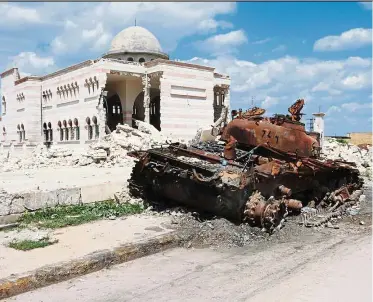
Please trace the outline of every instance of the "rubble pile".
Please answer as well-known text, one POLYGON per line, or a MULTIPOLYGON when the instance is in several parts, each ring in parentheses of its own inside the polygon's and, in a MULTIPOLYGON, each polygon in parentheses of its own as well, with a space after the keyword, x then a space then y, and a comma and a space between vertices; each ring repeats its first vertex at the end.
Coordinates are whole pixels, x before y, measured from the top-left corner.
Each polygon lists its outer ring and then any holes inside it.
POLYGON ((0 168, 5 172, 23 169, 34 169, 46 167, 71 166, 81 166, 94 165, 98 167, 124 166, 128 167, 134 165, 133 158, 127 155, 127 152, 138 150, 146 150, 160 144, 164 144, 171 140, 175 142, 181 141, 164 135, 151 125, 138 120, 138 130, 127 125, 117 125, 117 128, 112 133, 89 145, 84 149, 73 150, 59 146, 53 146, 48 148, 42 144, 38 145, 29 156, 13 156, 8 152, 0 155, 0 168))
POLYGON ((346 142, 341 142, 335 139, 329 139, 324 142, 323 151, 324 156, 328 159, 335 160, 342 160, 356 163, 357 167, 359 170, 362 176, 370 178, 371 177, 372 161, 372 146, 366 146, 365 148, 361 148, 358 146, 350 144, 346 142))

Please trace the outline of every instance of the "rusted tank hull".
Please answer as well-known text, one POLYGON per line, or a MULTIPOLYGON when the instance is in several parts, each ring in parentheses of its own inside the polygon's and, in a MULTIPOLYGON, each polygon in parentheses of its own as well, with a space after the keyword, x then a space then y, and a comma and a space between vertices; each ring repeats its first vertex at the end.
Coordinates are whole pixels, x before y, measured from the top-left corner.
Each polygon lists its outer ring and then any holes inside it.
POLYGON ((312 157, 318 153, 319 144, 316 138, 306 134, 304 130, 304 127, 296 122, 275 120, 272 122, 267 118, 257 118, 255 119, 236 119, 230 122, 223 131, 222 139, 228 142, 232 140, 232 138, 240 144, 249 147, 254 147, 260 145, 265 145, 284 152, 294 153, 300 156, 312 157))
POLYGON ((248 199, 252 192, 250 188, 246 187, 239 188, 239 175, 234 173, 230 175, 232 178, 221 176, 214 176, 216 172, 208 169, 194 166, 186 161, 181 161, 175 155, 173 164, 171 162, 169 154, 162 159, 161 150, 154 149, 147 152, 146 157, 141 158, 134 168, 129 183, 130 193, 135 196, 144 197, 148 199, 162 199, 192 208, 203 212, 212 213, 229 219, 235 221, 242 221, 243 210, 248 199), (208 180, 210 177, 215 179, 208 180))
POLYGON ((139 161, 134 169, 129 185, 133 195, 143 195, 148 198, 161 198, 237 221, 245 221, 272 231, 282 224, 284 217, 290 212, 298 214, 302 206, 329 207, 333 210, 348 203, 352 193, 362 185, 358 172, 353 163, 325 160, 320 159, 320 135, 310 135, 305 131, 304 124, 300 122, 304 100, 299 99, 288 110, 291 115, 275 115, 269 118, 260 116, 266 111, 256 107, 243 113, 239 110, 238 116, 222 129, 221 142, 197 143, 189 147, 178 144, 173 144, 165 148, 151 149, 142 154, 137 154, 139 161))

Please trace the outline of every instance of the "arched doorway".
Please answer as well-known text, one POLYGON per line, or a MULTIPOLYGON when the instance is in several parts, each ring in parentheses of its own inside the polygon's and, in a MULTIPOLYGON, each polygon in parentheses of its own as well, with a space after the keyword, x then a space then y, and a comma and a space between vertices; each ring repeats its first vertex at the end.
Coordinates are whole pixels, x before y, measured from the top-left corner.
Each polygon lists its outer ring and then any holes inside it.
POLYGON ((136 98, 136 99, 133 106, 132 121, 132 126, 133 128, 137 128, 135 121, 136 120, 144 121, 145 119, 145 111, 143 102, 144 98, 144 92, 141 92, 136 98))
POLYGON ((161 124, 160 117, 160 96, 157 96, 151 99, 149 111, 150 111, 150 124, 152 124, 157 130, 161 131, 160 124, 161 124))
POLYGON ((114 131, 115 130, 117 125, 119 124, 123 124, 123 115, 121 102, 119 96, 116 94, 106 99, 108 100, 104 103, 104 107, 106 111, 107 125, 109 127, 110 131, 114 131))
MULTIPOLYGON (((149 121, 154 127, 160 131, 161 131, 160 124, 161 124, 160 117, 160 101, 159 90, 155 89, 151 89, 150 96, 151 96, 151 100, 149 106, 149 121)), ((133 112, 132 116, 133 120, 132 123, 132 127, 136 128, 136 125, 134 119, 137 120, 144 121, 145 119, 144 96, 144 92, 141 92, 137 97, 134 103, 133 108, 133 112)))

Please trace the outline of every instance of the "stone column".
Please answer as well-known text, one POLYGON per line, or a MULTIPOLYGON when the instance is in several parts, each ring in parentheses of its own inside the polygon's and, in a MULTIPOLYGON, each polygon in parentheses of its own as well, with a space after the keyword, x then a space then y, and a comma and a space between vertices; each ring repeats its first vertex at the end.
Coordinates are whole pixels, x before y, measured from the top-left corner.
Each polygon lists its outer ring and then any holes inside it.
MULTIPOLYGON (((96 106, 97 112, 97 116, 99 128, 99 139, 101 139, 104 135, 105 137, 106 116, 104 105, 105 99, 107 97, 102 96, 100 100, 99 98, 98 105, 96 106)), ((107 75, 106 73, 102 73, 98 75, 98 89, 101 95, 101 92, 105 87, 106 85, 107 75)), ((90 124, 93 124, 92 120, 90 124)), ((98 97, 100 98, 100 94, 98 97)), ((87 136, 88 139, 88 134, 87 136)), ((87 132, 88 133, 88 129, 87 132)))
POLYGON ((144 113, 145 115, 144 122, 149 123, 150 123, 149 104, 150 106, 150 78, 146 73, 143 77, 142 75, 142 80, 144 95, 144 101, 143 99, 144 105, 144 113))

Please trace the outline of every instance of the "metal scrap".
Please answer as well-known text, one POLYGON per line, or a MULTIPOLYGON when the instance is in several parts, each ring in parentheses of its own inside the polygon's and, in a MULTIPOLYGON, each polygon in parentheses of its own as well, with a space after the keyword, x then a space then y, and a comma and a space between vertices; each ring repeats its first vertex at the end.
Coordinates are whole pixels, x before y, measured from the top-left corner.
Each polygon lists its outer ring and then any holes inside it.
POLYGON ((258 108, 253 108, 244 113, 235 111, 236 118, 223 128, 220 142, 213 141, 194 144, 190 146, 179 144, 171 144, 166 147, 154 148, 137 155, 140 159, 134 168, 129 182, 130 192, 135 195, 141 194, 145 196, 158 197, 190 207, 202 212, 208 212, 236 221, 245 222, 272 232, 282 226, 285 216, 301 214, 302 224, 308 226, 319 226, 338 216, 356 202, 356 191, 363 184, 353 163, 319 159, 319 138, 305 133, 304 124, 299 122, 304 104, 304 100, 298 100, 289 109, 291 116, 279 115, 270 118, 261 116, 264 112, 258 108), (303 210, 303 206, 311 207, 307 214, 303 210), (323 213, 323 216, 316 220, 317 213, 323 213))

